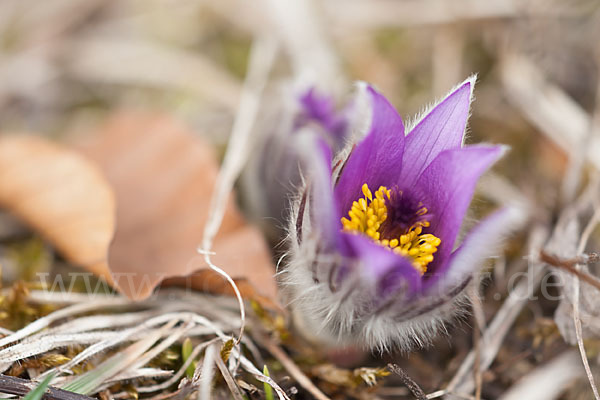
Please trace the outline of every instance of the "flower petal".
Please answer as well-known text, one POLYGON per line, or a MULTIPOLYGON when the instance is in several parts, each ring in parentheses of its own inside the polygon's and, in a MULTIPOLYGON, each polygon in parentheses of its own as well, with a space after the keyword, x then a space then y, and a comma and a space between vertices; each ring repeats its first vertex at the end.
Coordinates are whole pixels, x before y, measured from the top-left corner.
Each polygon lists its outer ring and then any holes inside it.
POLYGON ((436 271, 435 276, 431 276, 427 283, 429 295, 435 294, 442 296, 451 292, 456 288, 460 288, 466 280, 470 279, 475 271, 481 267, 483 260, 497 253, 505 237, 511 232, 519 228, 526 219, 526 214, 522 209, 514 206, 509 206, 493 213, 482 221, 470 231, 459 248, 453 252, 449 261, 443 271, 436 271))
POLYGON ((297 122, 298 126, 305 125, 311 121, 321 125, 323 129, 323 134, 327 136, 334 144, 338 149, 342 145, 346 137, 348 124, 347 118, 342 111, 338 112, 336 109, 334 100, 332 96, 320 94, 313 86, 301 96, 299 100, 302 109, 297 122))
POLYGON ((487 217, 471 230, 461 245, 451 256, 444 271, 438 271, 428 276, 427 280, 423 282, 422 294, 414 297, 411 302, 401 298, 389 307, 394 316, 394 321, 406 321, 432 311, 452 304, 460 293, 465 289, 472 278, 475 271, 481 268, 483 260, 497 254, 505 237, 512 232, 519 229, 526 219, 526 214, 523 208, 513 205, 502 209, 487 217))
MULTIPOLYGON (((294 144, 298 152, 308 186, 309 194, 308 203, 301 206, 310 207, 311 224, 317 225, 320 232, 323 248, 333 247, 337 242, 337 238, 341 225, 339 213, 333 195, 333 187, 331 178, 332 170, 331 166, 332 152, 330 147, 325 140, 312 130, 307 128, 298 132, 294 144)), ((298 217, 303 219, 303 214, 298 217)))
POLYGON ((421 275, 413 266, 410 260, 382 246, 377 244, 372 240, 364 235, 352 233, 343 232, 340 234, 341 244, 340 249, 344 256, 358 261, 360 270, 361 277, 366 281, 375 282, 381 291, 382 300, 388 291, 406 282, 413 291, 420 289, 421 279, 421 275))
POLYGON ((417 190, 427 195, 424 201, 432 217, 430 221, 431 225, 428 231, 434 234, 442 240, 433 262, 428 267, 428 274, 441 272, 441 268, 452 250, 464 216, 472 198, 475 187, 479 178, 493 163, 499 159, 506 150, 506 146, 477 145, 443 151, 438 156, 425 170, 417 181, 417 190))
POLYGON ((405 187, 410 187, 424 170, 435 158, 442 151, 454 148, 460 148, 462 144, 467 121, 474 83, 474 78, 469 78, 430 111, 407 135, 403 163, 404 167, 401 173, 398 183, 405 187))
POLYGON ((367 136, 354 148, 346 162, 335 191, 342 212, 347 212, 353 203, 361 194, 361 187, 365 183, 376 190, 380 185, 388 185, 396 181, 402 166, 402 159, 404 148, 404 127, 401 118, 394 108, 380 93, 369 86, 368 90, 372 100, 372 113, 370 130, 367 136))

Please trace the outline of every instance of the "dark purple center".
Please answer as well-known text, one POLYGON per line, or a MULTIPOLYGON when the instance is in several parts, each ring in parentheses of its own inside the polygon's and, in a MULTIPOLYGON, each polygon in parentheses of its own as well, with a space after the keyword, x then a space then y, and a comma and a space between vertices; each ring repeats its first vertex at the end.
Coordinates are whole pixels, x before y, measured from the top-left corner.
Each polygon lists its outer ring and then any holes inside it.
POLYGON ((392 189, 390 199, 386 199, 387 217, 380 229, 383 238, 397 238, 404 234, 417 223, 427 221, 431 214, 423 214, 422 210, 424 206, 422 202, 411 196, 406 195, 403 191, 396 189, 392 189))

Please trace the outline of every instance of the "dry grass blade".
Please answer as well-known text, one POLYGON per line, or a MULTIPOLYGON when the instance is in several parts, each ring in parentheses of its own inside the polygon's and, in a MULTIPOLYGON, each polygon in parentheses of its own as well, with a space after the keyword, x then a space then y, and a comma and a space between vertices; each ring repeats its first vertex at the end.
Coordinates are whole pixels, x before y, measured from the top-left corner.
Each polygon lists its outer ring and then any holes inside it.
MULTIPOLYGON (((112 378, 108 379, 95 390, 96 393, 100 393, 108 389, 112 386, 118 384, 122 384, 125 382, 133 383, 138 380, 147 380, 152 379, 152 380, 168 378, 172 376, 172 371, 168 371, 155 368, 141 368, 135 370, 127 371, 120 373, 112 378)), ((61 377, 62 380, 68 381, 68 377, 61 377)))
POLYGON ((454 400, 475 400, 475 397, 471 396, 462 395, 444 390, 439 390, 434 392, 427 395, 426 397, 428 400, 430 399, 434 399, 439 398, 445 396, 450 396, 449 398, 453 399, 454 400))
POLYGON ((166 381, 156 385, 139 387, 138 390, 139 393, 149 393, 158 391, 166 389, 178 382, 179 379, 183 376, 187 369, 192 363, 195 358, 199 355, 202 350, 215 343, 222 341, 218 337, 209 341, 200 344, 195 347, 188 358, 177 372, 171 377, 166 381))
MULTIPOLYGON (((144 367, 148 363, 185 335, 189 337, 199 336, 208 338, 194 349, 187 361, 191 362, 206 346, 233 340, 224 330, 235 330, 240 326, 239 316, 230 309, 235 309, 235 304, 225 297, 221 303, 210 296, 178 290, 167 290, 168 294, 160 293, 156 297, 130 306, 142 309, 137 312, 126 312, 121 315, 115 314, 112 319, 108 315, 88 316, 72 319, 48 330, 26 337, 24 341, 3 350, 6 354, 2 361, 18 361, 29 355, 43 355, 48 349, 69 345, 91 345, 64 364, 46 371, 37 378, 42 379, 50 374, 59 373, 53 381, 56 385, 63 386, 90 393, 105 390, 114 384, 145 378, 160 379, 169 378, 160 384, 138 387, 139 393, 155 392, 166 389, 178 382, 188 365, 184 364, 176 374, 168 370, 144 367), (110 351, 117 346, 128 342, 136 342, 124 350, 114 353, 93 371, 75 377, 71 376, 73 367, 85 361, 95 363, 92 358, 102 352, 110 351), (190 310, 210 308, 209 318, 190 310), (104 322, 103 330, 97 330, 99 322, 104 322), (140 319, 145 319, 144 323, 139 323, 140 319), (10 352, 11 359, 6 358, 10 352)), ((86 302, 94 303, 95 299, 91 296, 86 302)), ((86 301, 75 296, 70 296, 79 301, 86 301)), ((41 294, 33 291, 34 296, 41 294)), ((11 366, 9 362, 4 366, 11 366)), ((188 389, 193 390, 193 385, 188 389)))
MULTIPOLYGON (((519 282, 500 308, 482 336, 482 344, 480 372, 484 371, 491 365, 509 330, 524 306, 539 284, 545 272, 543 265, 538 265, 537 256, 548 235, 544 228, 538 227, 532 231, 529 241, 530 245, 530 266, 532 274, 531 282, 524 280, 519 282)), ((446 388, 447 392, 471 393, 475 387, 472 371, 475 360, 475 354, 472 350, 467 356, 458 370, 446 388)))
POLYGON ((157 340, 177 322, 174 321, 155 331, 147 334, 146 338, 139 341, 130 346, 126 349, 111 357, 105 361, 92 371, 78 377, 62 388, 66 390, 84 394, 94 393, 97 388, 108 379, 127 368, 151 347, 155 344, 157 340))
MULTIPOLYGON (((485 332, 485 316, 479 295, 475 289, 470 295, 470 299, 476 323, 473 332, 473 343, 475 355, 474 365, 475 395, 475 400, 481 400, 482 386, 483 382, 482 375, 480 368, 481 338, 481 332, 485 332)), ((476 281, 481 282, 480 277, 476 281)))
MULTIPOLYGON (((92 332, 86 333, 79 337, 71 334, 72 338, 69 344, 77 343, 82 344, 94 343, 75 356, 68 362, 55 369, 61 372, 69 371, 73 367, 99 353, 114 347, 121 343, 137 340, 145 337, 148 331, 155 326, 167 323, 172 320, 185 321, 195 317, 189 313, 161 313, 158 310, 159 315, 154 316, 142 324, 131 327, 120 331, 110 331, 92 332), (81 339, 86 339, 85 343, 81 339)), ((58 347, 61 343, 50 331, 30 338, 28 340, 11 347, 5 350, 12 350, 12 361, 15 361, 33 355, 37 355, 52 348, 58 347), (58 345, 50 346, 46 342, 58 342, 58 345), (17 352, 18 348, 23 348, 23 352, 17 352)), ((88 317, 84 317, 71 322, 82 322, 78 324, 74 324, 70 322, 62 325, 56 328, 61 328, 66 325, 71 326, 85 326, 83 324, 88 317)), ((105 327, 113 327, 112 322, 108 319, 105 327)), ((208 333, 214 333, 218 328, 208 328, 208 333)), ((39 376, 42 377, 55 370, 52 369, 39 376)), ((117 324, 113 325, 118 328, 119 318, 115 316, 117 324)), ((141 312, 141 314, 147 317, 147 312, 141 312)), ((94 326, 90 326, 87 330, 93 330, 94 326)), ((201 318, 200 322, 205 322, 201 318)), ((7 359, 6 363, 11 361, 7 359)))
POLYGON ((65 332, 72 333, 82 332, 105 328, 106 326, 110 326, 114 329, 115 328, 131 325, 146 324, 151 318, 156 316, 154 311, 142 312, 135 312, 119 314, 113 314, 95 315, 87 317, 80 317, 75 320, 67 322, 55 327, 44 331, 44 334, 55 333, 61 333, 65 332))
MULTIPOLYGON (((254 376, 258 381, 269 384, 276 392, 280 400, 291 400, 285 392, 274 380, 269 377, 265 375, 252 364, 247 358, 242 355, 238 355, 240 363, 244 370, 245 370, 254 376)), ((238 350, 234 349, 234 353, 238 350)))
POLYGON ((149 324, 144 324, 138 327, 118 332, 113 338, 109 338, 95 343, 78 354, 68 362, 58 368, 59 371, 68 371, 73 367, 93 356, 103 351, 105 351, 119 344, 132 339, 135 334, 141 331, 145 331, 149 328, 149 324))
POLYGON ((137 39, 127 39, 111 37, 95 37, 72 43, 70 50, 68 68, 73 75, 84 80, 156 87, 168 90, 178 89, 187 92, 191 91, 230 109, 235 109, 240 93, 240 88, 238 82, 208 59, 199 55, 137 39), (150 64, 154 68, 146 68, 150 64))
POLYGON ((215 360, 216 364, 220 371, 227 385, 234 400, 244 400, 244 396, 242 394, 233 377, 221 357, 216 357, 215 360))
POLYGON ((116 297, 107 297, 106 299, 80 304, 76 304, 71 306, 54 312, 33 322, 22 329, 9 336, 0 339, 0 347, 3 347, 22 339, 49 326, 52 323, 58 320, 79 314, 107 307, 121 306, 127 303, 124 299, 116 297))
MULTIPOLYGON (((47 290, 31 290, 29 293, 29 300, 34 303, 41 304, 54 304, 58 306, 67 306, 86 303, 90 303, 89 306, 92 306, 90 300, 98 301, 101 304, 106 301, 117 300, 122 305, 130 303, 127 299, 109 294, 95 294, 91 295, 87 293, 75 292, 57 292, 45 289, 47 290)), ((0 293, 4 295, 8 294, 8 289, 4 288, 0 293)), ((102 305, 98 308, 103 308, 102 305)))
MULTIPOLYGON (((600 400, 600 396, 587 357, 583 341, 582 327, 581 323, 579 306, 580 296, 580 283, 578 279, 576 279, 574 289, 573 317, 576 333, 578 346, 580 354, 586 373, 589 382, 596 400, 600 400)), ((600 222, 600 207, 596 203, 596 208, 592 217, 586 226, 582 234, 578 245, 577 252, 579 255, 583 252, 592 232, 600 222)), ((580 265, 576 265, 575 268, 578 269, 580 265)))
POLYGON ((219 358, 219 353, 216 344, 208 347, 205 353, 203 361, 201 365, 195 372, 193 381, 198 380, 199 389, 198 390, 198 400, 211 400, 212 384, 214 374, 214 370, 216 359, 219 358))
POLYGON ((563 390, 577 378, 582 375, 579 365, 580 359, 575 351, 567 351, 544 365, 538 367, 522 378, 505 393, 500 398, 500 400, 519 400, 523 399, 532 400, 551 400, 559 398, 563 390))
POLYGON ((290 56, 298 80, 303 80, 320 88, 336 89, 345 79, 336 52, 329 42, 328 32, 323 25, 318 10, 318 2, 313 0, 290 0, 283 2, 276 0, 270 0, 263 3, 268 6, 267 15, 270 15, 274 26, 281 36, 287 52, 290 56))
POLYGON ((235 341, 238 345, 243 335, 245 319, 245 307, 239 289, 231 277, 224 271, 213 263, 211 259, 211 252, 214 239, 218 231, 224 216, 226 201, 240 172, 247 158, 247 154, 250 134, 258 111, 261 95, 266 84, 276 51, 276 44, 270 39, 263 38, 256 41, 252 50, 248 70, 248 74, 242 92, 239 109, 237 113, 229 143, 225 156, 222 167, 218 176, 209 211, 209 218, 205 226, 200 253, 204 255, 204 259, 210 268, 225 278, 234 290, 239 302, 242 323, 239 335, 235 341))
POLYGON ((105 387, 115 383, 120 383, 124 381, 129 381, 137 379, 149 378, 154 379, 159 379, 173 376, 172 375, 172 371, 155 368, 140 368, 136 369, 130 369, 121 373, 106 381, 103 386, 105 387))
POLYGON ((109 340, 113 340, 119 336, 119 333, 108 331, 101 331, 99 332, 90 332, 71 334, 49 335, 45 336, 43 335, 36 340, 27 340, 7 348, 0 351, 0 363, 11 363, 26 358, 47 352, 54 349, 59 348, 66 347, 73 343, 78 343, 84 345, 89 345, 100 341, 109 340))
POLYGON ((141 367, 150 361, 161 353, 174 343, 193 327, 193 323, 189 319, 183 323, 183 324, 157 345, 142 355, 132 364, 128 368, 128 370, 136 369, 141 367))
POLYGON ((283 366, 298 383, 301 386, 309 392, 315 399, 322 400, 330 400, 300 369, 296 364, 283 350, 267 337, 262 337, 257 341, 268 350, 283 366))

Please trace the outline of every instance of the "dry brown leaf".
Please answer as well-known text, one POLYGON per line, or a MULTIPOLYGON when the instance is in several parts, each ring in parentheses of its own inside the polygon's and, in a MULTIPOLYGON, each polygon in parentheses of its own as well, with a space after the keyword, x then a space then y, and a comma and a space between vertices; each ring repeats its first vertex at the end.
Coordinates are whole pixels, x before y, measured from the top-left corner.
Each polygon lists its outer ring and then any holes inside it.
POLYGON ((60 146, 40 137, 24 134, 0 136, 0 207, 6 209, 25 221, 44 236, 48 240, 71 262, 87 267, 91 271, 110 280, 105 263, 108 247, 114 233, 115 223, 115 201, 112 189, 97 166, 75 151, 60 146))
MULTIPOLYGON (((118 288, 132 299, 146 298, 161 281, 168 279, 165 284, 190 284, 193 288, 229 294, 229 287, 225 281, 209 270, 192 273, 207 267, 202 256, 195 252, 201 240, 218 171, 218 165, 212 148, 182 125, 167 117, 144 113, 134 114, 123 114, 112 119, 80 149, 99 164, 115 190, 117 201, 117 230, 109 251, 110 271, 118 288)), ((213 261, 237 281, 243 294, 248 297, 275 299, 276 289, 274 270, 268 250, 260 233, 245 223, 230 199, 227 210, 215 243, 213 261)))

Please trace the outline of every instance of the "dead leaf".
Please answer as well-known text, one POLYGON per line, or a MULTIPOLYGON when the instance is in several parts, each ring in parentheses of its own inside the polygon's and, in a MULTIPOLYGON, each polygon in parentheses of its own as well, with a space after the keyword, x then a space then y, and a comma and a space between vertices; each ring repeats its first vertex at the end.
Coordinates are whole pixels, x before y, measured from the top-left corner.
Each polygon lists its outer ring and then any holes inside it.
POLYGON ((25 134, 0 136, 0 206, 23 220, 38 231, 62 253, 65 258, 76 264, 85 266, 91 271, 110 280, 105 263, 109 243, 114 233, 115 221, 115 201, 112 189, 97 166, 75 151, 62 147, 43 138, 25 134))
MULTIPOLYGON (((142 299, 148 296, 161 281, 167 279, 166 284, 187 284, 197 289, 230 293, 227 283, 210 270, 201 270, 208 266, 196 249, 201 240, 218 171, 218 165, 212 148, 187 128, 167 117, 141 113, 137 114, 123 114, 112 119, 81 148, 84 153, 99 164, 115 190, 117 201, 117 228, 109 253, 110 271, 119 290, 134 299, 142 299)), ((275 299, 276 289, 274 270, 266 244, 258 230, 246 224, 230 199, 219 233, 215 241, 213 261, 237 281, 243 294, 248 297, 275 299)))

